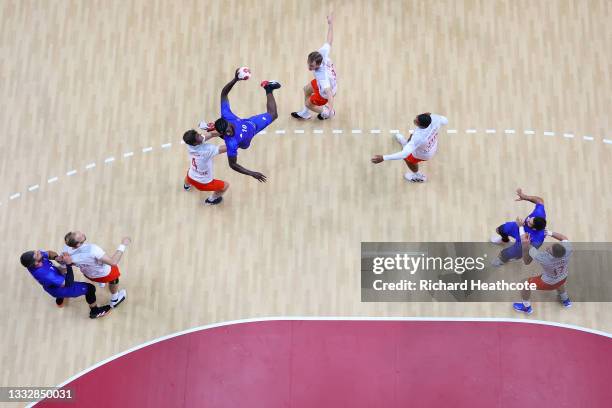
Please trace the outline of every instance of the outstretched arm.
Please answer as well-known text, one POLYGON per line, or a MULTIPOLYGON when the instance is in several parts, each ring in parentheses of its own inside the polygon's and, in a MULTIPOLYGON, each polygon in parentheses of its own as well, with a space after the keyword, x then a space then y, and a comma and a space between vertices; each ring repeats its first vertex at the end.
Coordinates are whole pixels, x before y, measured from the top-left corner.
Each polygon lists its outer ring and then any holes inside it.
POLYGON ((245 168, 237 163, 237 157, 232 157, 228 156, 228 158, 229 166, 234 170, 240 173, 253 177, 259 181, 262 182, 266 182, 266 176, 258 172, 251 171, 245 168))
POLYGON ((235 72, 235 75, 233 79, 224 86, 221 92, 221 101, 222 103, 226 101, 228 101, 228 95, 231 90, 235 84, 239 81, 238 74, 238 68, 235 72))
POLYGON ((328 27, 327 38, 327 42, 331 47, 333 40, 333 12, 331 12, 330 15, 327 16, 328 27))
POLYGON ((530 196, 523 193, 521 187, 516 190, 518 197, 515 201, 520 201, 524 200, 529 201, 535 204, 544 204, 544 200, 540 197, 536 196, 530 196))

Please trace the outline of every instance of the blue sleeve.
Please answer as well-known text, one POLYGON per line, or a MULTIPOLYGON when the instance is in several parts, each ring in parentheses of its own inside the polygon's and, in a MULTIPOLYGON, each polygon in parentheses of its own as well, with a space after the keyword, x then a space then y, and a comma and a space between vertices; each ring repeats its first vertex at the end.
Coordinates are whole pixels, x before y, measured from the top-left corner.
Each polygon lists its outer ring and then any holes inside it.
POLYGON ((62 275, 54 266, 53 269, 54 273, 51 273, 47 275, 47 279, 46 280, 51 284, 55 286, 60 287, 65 281, 64 275, 62 275))
POLYGON ((238 120, 239 118, 231 111, 229 101, 222 101, 221 104, 221 116, 223 119, 230 120, 238 120))
POLYGON ((238 155, 238 147, 237 142, 236 142, 234 137, 228 137, 225 141, 227 152, 228 153, 226 153, 228 157, 237 157, 238 155))
POLYGON ((43 259, 49 260, 49 256, 47 252, 40 250, 41 256, 42 254, 43 259))
POLYGON ((536 204, 534 211, 530 214, 530 217, 540 217, 545 219, 546 217, 545 209, 543 204, 536 204))

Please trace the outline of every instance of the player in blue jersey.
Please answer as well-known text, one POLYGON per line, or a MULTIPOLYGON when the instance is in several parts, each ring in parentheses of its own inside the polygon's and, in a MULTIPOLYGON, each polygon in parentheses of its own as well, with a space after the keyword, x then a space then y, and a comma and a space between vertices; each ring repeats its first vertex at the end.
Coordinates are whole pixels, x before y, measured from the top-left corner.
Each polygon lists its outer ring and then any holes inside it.
POLYGON ((92 284, 83 282, 75 282, 72 267, 72 260, 69 255, 65 254, 61 256, 52 251, 46 251, 36 250, 23 253, 20 258, 21 263, 42 286, 44 290, 56 299, 56 304, 60 307, 64 306, 65 298, 76 298, 84 295, 89 306, 90 310, 89 317, 93 319, 104 316, 109 313, 111 309, 110 305, 98 307, 96 301, 95 288, 92 284), (54 265, 50 260, 54 260, 61 264, 65 264, 63 268, 54 265), (65 268, 65 273, 61 271, 65 268))
POLYGON ((260 132, 278 118, 276 102, 272 91, 281 87, 280 83, 273 81, 265 81, 260 84, 266 90, 267 106, 267 112, 263 114, 253 116, 246 119, 242 119, 236 116, 231 110, 228 95, 235 84, 240 80, 238 77, 238 70, 236 70, 234 78, 229 83, 225 85, 221 92, 221 117, 215 121, 215 129, 224 141, 227 148, 227 155, 230 167, 237 172, 251 176, 261 182, 266 182, 266 176, 261 173, 249 170, 238 164, 237 159, 238 153, 238 149, 247 149, 250 145, 253 138, 256 134, 260 132))
POLYGON ((546 215, 543 198, 536 196, 530 196, 523 193, 520 187, 516 192, 518 196, 516 201, 528 201, 535 204, 535 209, 523 220, 517 217, 517 221, 507 222, 499 226, 496 230, 496 234, 491 238, 491 242, 498 244, 506 243, 510 242, 510 237, 514 238, 515 241, 513 245, 502 250, 497 258, 492 261, 492 266, 500 266, 514 259, 521 259, 523 255, 522 253, 521 236, 526 233, 529 234, 531 245, 538 249, 543 243, 547 234, 546 227, 546 215))

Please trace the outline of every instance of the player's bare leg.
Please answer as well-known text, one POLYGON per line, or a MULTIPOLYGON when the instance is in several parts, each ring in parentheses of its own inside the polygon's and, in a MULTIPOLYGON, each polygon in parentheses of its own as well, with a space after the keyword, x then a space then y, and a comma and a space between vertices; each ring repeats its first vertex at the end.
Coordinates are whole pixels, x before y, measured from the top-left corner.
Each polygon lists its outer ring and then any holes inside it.
POLYGON ((266 98, 267 102, 266 103, 267 112, 272 118, 272 122, 278 118, 277 107, 273 92, 275 89, 279 89, 282 85, 276 81, 264 81, 260 84, 266 92, 266 98))
POLYGON ((224 181, 224 185, 223 189, 214 192, 210 197, 211 201, 213 201, 223 196, 225 192, 229 189, 230 184, 229 183, 224 181))

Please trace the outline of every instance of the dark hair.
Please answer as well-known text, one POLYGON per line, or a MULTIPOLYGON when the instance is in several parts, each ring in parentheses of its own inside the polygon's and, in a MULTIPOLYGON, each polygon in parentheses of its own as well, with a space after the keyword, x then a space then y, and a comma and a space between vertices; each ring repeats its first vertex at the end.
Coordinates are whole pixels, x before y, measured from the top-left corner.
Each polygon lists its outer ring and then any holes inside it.
POLYGON ((554 257, 559 258, 563 257, 566 254, 566 250, 564 246, 558 243, 554 243, 552 247, 552 253, 554 257))
POLYGON ((222 135, 224 135, 229 125, 228 121, 222 118, 220 118, 215 121, 215 127, 216 131, 220 133, 222 135))
POLYGON ((23 266, 27 268, 33 267, 36 262, 35 259, 35 251, 27 251, 22 254, 20 258, 20 261, 23 266))
POLYGON ((193 129, 189 129, 191 130, 186 131, 183 136, 183 141, 187 144, 193 146, 195 145, 196 141, 197 131, 193 129))
POLYGON ((419 124, 419 126, 423 128, 427 128, 431 123, 431 116, 427 114, 421 114, 417 116, 417 120, 419 124))
POLYGON ((76 239, 74 232, 69 232, 64 236, 65 244, 69 246, 69 247, 76 248, 79 242, 76 239))
POLYGON ((317 51, 312 51, 308 56, 308 57, 307 61, 310 63, 314 62, 315 63, 318 65, 322 64, 323 58, 323 56, 317 51))
POLYGON ((543 230, 546 226, 546 221, 544 218, 540 217, 534 217, 533 220, 533 229, 538 231, 543 230))

